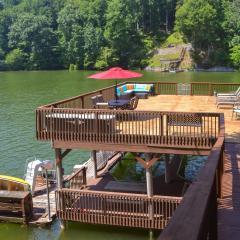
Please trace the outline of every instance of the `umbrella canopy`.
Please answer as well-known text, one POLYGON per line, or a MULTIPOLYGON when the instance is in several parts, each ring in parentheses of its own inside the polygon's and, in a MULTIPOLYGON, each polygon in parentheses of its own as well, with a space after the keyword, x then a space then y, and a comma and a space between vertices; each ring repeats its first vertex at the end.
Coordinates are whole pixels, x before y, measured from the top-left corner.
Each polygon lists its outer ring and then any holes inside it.
POLYGON ((110 68, 109 70, 95 74, 89 76, 88 78, 99 79, 124 79, 135 78, 142 77, 143 75, 143 74, 127 70, 125 70, 119 67, 113 67, 115 68, 110 68))

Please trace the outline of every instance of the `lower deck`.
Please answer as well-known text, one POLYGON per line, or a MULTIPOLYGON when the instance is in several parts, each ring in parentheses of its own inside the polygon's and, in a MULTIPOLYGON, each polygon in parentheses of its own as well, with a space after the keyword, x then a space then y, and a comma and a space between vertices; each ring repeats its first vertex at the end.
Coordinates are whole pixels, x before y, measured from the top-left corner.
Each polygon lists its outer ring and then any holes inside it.
MULTIPOLYGON (((117 180, 110 174, 108 164, 102 171, 98 173, 98 177, 94 179, 94 178, 89 179, 87 183, 86 189, 95 191, 114 192, 121 192, 130 193, 145 194, 147 193, 146 182, 121 181, 117 180)), ((164 175, 153 177, 153 195, 169 196, 173 196, 182 197, 187 189, 189 185, 188 183, 179 177, 170 183, 166 183, 164 175)))

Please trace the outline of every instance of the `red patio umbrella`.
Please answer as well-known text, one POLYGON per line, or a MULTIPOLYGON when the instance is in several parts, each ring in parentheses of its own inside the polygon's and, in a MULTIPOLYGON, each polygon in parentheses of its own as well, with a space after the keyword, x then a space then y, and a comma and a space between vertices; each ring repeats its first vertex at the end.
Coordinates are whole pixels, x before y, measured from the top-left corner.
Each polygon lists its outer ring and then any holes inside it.
MULTIPOLYGON (((87 78, 100 79, 126 79, 142 77, 143 75, 143 74, 127 70, 123 69, 119 67, 113 67, 106 71, 91 75, 87 78)), ((117 97, 116 88, 115 89, 115 96, 117 100, 117 97)), ((116 86, 117 86, 117 80, 116 82, 116 86)))

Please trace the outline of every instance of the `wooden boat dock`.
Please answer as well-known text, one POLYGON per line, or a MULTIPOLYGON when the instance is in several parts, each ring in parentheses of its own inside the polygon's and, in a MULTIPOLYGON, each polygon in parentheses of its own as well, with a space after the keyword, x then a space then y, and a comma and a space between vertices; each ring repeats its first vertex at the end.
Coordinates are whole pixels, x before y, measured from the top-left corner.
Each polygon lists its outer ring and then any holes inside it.
MULTIPOLYGON (((94 224, 102 224, 143 228, 150 229, 163 229, 159 239, 218 239, 218 231, 226 231, 230 228, 221 228, 221 224, 228 217, 225 210, 238 194, 224 195, 227 188, 231 190, 231 177, 237 178, 232 173, 239 172, 234 168, 228 172, 228 155, 232 165, 239 157, 237 152, 239 141, 239 129, 240 123, 238 119, 232 119, 232 109, 217 109, 213 92, 234 91, 240 84, 206 83, 189 83, 189 95, 185 96, 178 95, 178 83, 166 83, 154 82, 156 96, 140 100, 137 110, 93 109, 91 97, 98 94, 103 95, 105 102, 114 98, 114 86, 40 107, 36 111, 36 121, 37 139, 43 141, 51 141, 56 155, 56 164, 58 188, 56 192, 56 213, 60 221, 75 221, 94 224), (189 155, 202 155, 208 158, 198 175, 197 181, 191 184, 183 196, 164 196, 154 192, 151 171, 152 166, 162 154, 189 155), (135 158, 144 168, 146 172, 146 193, 122 192, 114 191, 115 183, 110 186, 111 191, 105 188, 109 181, 96 168, 96 150, 134 153, 135 158), (69 185, 75 188, 67 188, 63 185, 62 170, 63 159, 71 150, 81 148, 91 150, 94 167, 94 179, 87 182, 86 175, 86 168, 82 167, 73 174, 69 185), (138 153, 145 153, 144 158, 138 153)), ((233 193, 238 187, 237 181, 233 180, 232 185, 233 193)), ((234 236, 239 237, 237 230, 234 236)), ((118 185, 118 189, 124 186, 118 185)), ((221 236, 226 236, 221 232, 221 236)))
POLYGON ((56 217, 56 212, 55 193, 55 188, 54 188, 49 192, 50 206, 50 218, 48 215, 48 201, 47 194, 46 192, 39 195, 33 197, 33 215, 31 219, 28 223, 29 225, 38 226, 45 226, 51 224, 52 222, 56 217))

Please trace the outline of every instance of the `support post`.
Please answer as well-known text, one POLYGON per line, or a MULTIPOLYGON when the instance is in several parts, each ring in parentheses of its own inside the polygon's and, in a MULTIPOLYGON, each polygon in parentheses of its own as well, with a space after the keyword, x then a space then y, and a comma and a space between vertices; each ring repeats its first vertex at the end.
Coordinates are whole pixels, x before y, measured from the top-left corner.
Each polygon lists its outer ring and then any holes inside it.
MULTIPOLYGON (((148 167, 150 168, 146 168, 146 177, 147 193, 148 197, 151 198, 153 197, 153 189, 152 172, 152 167, 148 167)), ((148 208, 149 220, 153 220, 154 211, 153 209, 153 205, 151 201, 149 201, 149 202, 148 208)), ((147 162, 151 160, 151 154, 147 153, 145 153, 145 161, 147 162)), ((150 240, 152 235, 152 229, 149 229, 149 234, 150 240)))
POLYGON ((93 150, 92 152, 92 156, 91 160, 92 158, 93 168, 93 177, 96 178, 97 178, 97 154, 96 150, 93 150))
POLYGON ((167 154, 165 154, 165 183, 170 183, 171 181, 171 171, 170 167, 171 169, 170 162, 170 156, 167 154))
MULTIPOLYGON (((59 148, 55 149, 56 172, 57 188, 58 190, 62 189, 63 185, 63 179, 62 158, 61 149, 57 149, 59 148)), ((64 230, 66 226, 65 221, 60 219, 59 218, 60 222, 60 228, 64 230)), ((62 198, 58 198, 58 205, 60 206, 64 206, 64 200, 62 198)))
POLYGON ((51 213, 50 208, 50 203, 49 188, 48 173, 47 169, 45 169, 46 180, 46 184, 47 196, 47 200, 48 206, 47 204, 48 218, 49 223, 51 220, 51 216, 50 211, 51 213))
POLYGON ((165 183, 171 183, 173 181, 178 179, 178 170, 181 164, 182 160, 181 156, 179 155, 174 155, 173 159, 170 159, 170 158, 169 154, 166 154, 165 157, 165 183))
POLYGON ((62 160, 61 149, 55 149, 56 161, 56 172, 57 188, 60 189, 63 187, 63 180, 62 165, 62 160))

